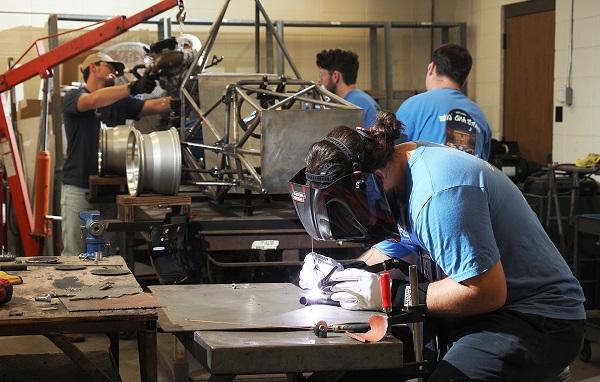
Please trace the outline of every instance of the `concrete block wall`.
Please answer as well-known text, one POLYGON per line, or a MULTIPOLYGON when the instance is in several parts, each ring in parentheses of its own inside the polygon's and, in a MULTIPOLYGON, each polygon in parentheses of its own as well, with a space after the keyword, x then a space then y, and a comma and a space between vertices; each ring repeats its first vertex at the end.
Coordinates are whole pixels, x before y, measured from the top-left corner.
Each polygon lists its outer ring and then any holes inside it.
POLYGON ((436 20, 443 15, 449 17, 453 21, 467 22, 467 45, 473 57, 474 62, 472 71, 468 80, 468 86, 469 96, 478 103, 486 115, 491 125, 494 138, 500 138, 502 134, 502 76, 503 71, 502 60, 502 47, 501 43, 503 30, 502 21, 502 5, 517 2, 513 0, 457 0, 451 1, 436 2, 436 20))
MULTIPOLYGON (((19 56, 31 41, 46 34, 47 14, 54 13, 93 15, 130 15, 156 2, 152 0, 129 2, 110 0, 100 3, 63 0, 50 3, 42 0, 30 0, 22 2, 9 2, 0 11, 0 41, 7 41, 0 50, 0 68, 8 56, 19 56)), ((306 0, 300 2, 289 0, 265 0, 263 4, 272 20, 363 21, 429 21, 431 1, 411 0, 335 0, 328 1, 306 0)), ((357 86, 367 89, 383 88, 383 53, 379 56, 380 76, 377 84, 371 84, 369 54, 370 50, 368 29, 349 29, 295 28, 289 27, 284 31, 287 47, 296 65, 305 79, 316 80, 315 55, 321 49, 339 47, 356 51, 361 59, 357 86)), ((412 89, 423 88, 423 75, 429 56, 429 32, 395 29, 393 35, 394 84, 396 89, 412 89)), ((252 28, 223 27, 214 49, 214 53, 225 56, 222 70, 241 72, 254 69, 254 45, 252 28)), ((222 8, 224 1, 186 1, 187 18, 191 20, 213 20, 222 8)), ((225 17, 229 19, 254 19, 254 2, 250 0, 232 0, 225 17)), ((196 34, 204 41, 209 28, 187 26, 184 32, 196 34)), ((58 26, 62 29, 81 27, 83 23, 63 22, 58 26)), ((26 90, 30 96, 38 91, 36 86, 27 84, 26 90)), ((175 19, 176 10, 169 10, 161 16, 175 19)), ((154 26, 144 25, 135 29, 155 31, 154 26)), ((378 47, 383 50, 383 33, 381 29, 378 47)), ((179 28, 173 25, 173 34, 179 33, 179 28)), ((119 41, 124 41, 127 37, 120 37, 119 41)), ((118 41, 113 39, 107 46, 118 41)), ((33 53, 25 58, 34 58, 33 53)), ((265 66, 264 55, 261 64, 265 66)))
POLYGON ((553 151, 553 159, 561 163, 572 162, 576 159, 585 157, 589 153, 600 153, 600 72, 598 68, 600 61, 600 2, 592 0, 575 0, 574 5, 573 42, 572 75, 571 84, 573 90, 573 103, 570 107, 563 104, 565 87, 567 82, 571 7, 571 0, 556 0, 556 35, 554 97, 555 106, 563 106, 563 122, 554 122, 553 151))
MULTIPOLYGON (((596 0, 575 0, 572 71, 573 105, 569 106, 564 105, 564 90, 567 82, 569 41, 571 8, 571 0, 556 0, 554 106, 563 106, 563 122, 555 122, 553 130, 553 160, 560 163, 571 163, 591 152, 600 153, 600 130, 597 126, 600 122, 600 73, 597 68, 600 57, 600 3, 596 0)), ((450 1, 436 2, 436 15, 447 15, 454 21, 465 21, 468 25, 468 46, 474 57, 473 71, 469 79, 469 94, 483 109, 491 123, 495 139, 502 136, 502 74, 503 70, 501 40, 503 30, 502 21, 502 6, 516 1, 494 0, 456 0, 450 1)))

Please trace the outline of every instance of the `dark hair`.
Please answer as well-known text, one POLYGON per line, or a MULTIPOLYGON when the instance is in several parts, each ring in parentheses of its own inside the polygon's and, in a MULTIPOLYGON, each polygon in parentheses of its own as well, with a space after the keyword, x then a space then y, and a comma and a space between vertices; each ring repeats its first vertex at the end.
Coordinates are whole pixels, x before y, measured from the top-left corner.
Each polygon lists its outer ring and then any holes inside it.
POLYGON ((433 53, 432 57, 432 61, 435 65, 438 74, 446 76, 450 78, 461 86, 463 86, 470 71, 472 66, 472 57, 467 49, 457 44, 444 44, 436 49, 433 53))
POLYGON ((317 66, 323 69, 330 71, 338 70, 342 74, 344 82, 348 85, 352 85, 356 83, 359 65, 358 56, 357 54, 351 51, 346 51, 339 49, 331 49, 329 50, 324 50, 317 54, 316 61, 317 66))
POLYGON ((332 142, 324 140, 314 143, 310 148, 306 160, 306 169, 307 173, 323 175, 329 175, 336 180, 357 170, 369 172, 382 168, 392 159, 395 145, 394 141, 400 137, 403 127, 393 113, 378 111, 374 124, 367 130, 358 130, 345 126, 338 126, 329 133, 327 137, 335 138, 348 148, 357 159, 357 166, 332 142))

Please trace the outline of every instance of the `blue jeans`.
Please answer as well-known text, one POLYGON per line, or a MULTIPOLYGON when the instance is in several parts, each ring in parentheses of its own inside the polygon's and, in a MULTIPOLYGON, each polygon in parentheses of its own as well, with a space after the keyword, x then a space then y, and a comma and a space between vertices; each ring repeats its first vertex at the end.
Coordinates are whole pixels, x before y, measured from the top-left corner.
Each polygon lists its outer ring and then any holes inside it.
MULTIPOLYGON (((86 197, 87 189, 71 185, 63 184, 61 194, 61 228, 63 247, 62 256, 76 256, 85 251, 85 240, 82 236, 80 227, 83 223, 79 216, 80 211, 87 211, 96 210, 100 211, 101 219, 112 219, 116 218, 116 205, 113 203, 90 203, 86 197)), ((120 245, 122 240, 115 233, 105 233, 104 240, 109 241, 113 244, 113 249, 115 244, 120 245)))
POLYGON ((584 328, 584 320, 562 320, 504 310, 457 320, 447 320, 441 323, 440 338, 447 343, 448 350, 427 380, 429 382, 450 381, 546 381, 557 374, 574 360, 579 353, 583 342, 584 328))
MULTIPOLYGON (((504 310, 481 315, 456 319, 446 319, 426 318, 427 329, 423 338, 431 338, 434 332, 438 333, 441 360, 436 363, 436 352, 430 347, 424 349, 424 357, 430 365, 426 368, 432 370, 429 376, 423 379, 428 382, 473 381, 536 382, 545 382, 557 375, 576 358, 580 351, 583 341, 584 320, 559 320, 504 310)), ((403 381, 417 377, 409 369, 394 370, 372 370, 347 373, 340 381, 349 382, 370 380, 385 381, 403 381)), ((414 362, 411 334, 409 328, 395 327, 391 332, 404 342, 404 362, 414 362)))

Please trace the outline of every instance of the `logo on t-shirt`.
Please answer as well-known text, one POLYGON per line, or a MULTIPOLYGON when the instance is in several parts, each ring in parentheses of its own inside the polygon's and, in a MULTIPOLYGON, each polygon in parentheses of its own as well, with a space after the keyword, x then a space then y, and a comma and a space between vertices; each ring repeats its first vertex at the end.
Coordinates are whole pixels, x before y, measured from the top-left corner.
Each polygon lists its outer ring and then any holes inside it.
POLYGON ((450 112, 439 117, 440 122, 446 122, 446 145, 474 155, 477 136, 479 129, 477 122, 465 111, 458 109, 453 109, 450 112))

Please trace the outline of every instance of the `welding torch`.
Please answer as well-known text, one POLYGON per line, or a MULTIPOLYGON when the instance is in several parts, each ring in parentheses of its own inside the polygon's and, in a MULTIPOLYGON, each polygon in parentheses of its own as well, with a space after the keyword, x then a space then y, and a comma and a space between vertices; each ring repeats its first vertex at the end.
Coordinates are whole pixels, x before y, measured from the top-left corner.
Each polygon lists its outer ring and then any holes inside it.
POLYGON ((334 267, 324 278, 319 281, 317 285, 317 289, 314 289, 313 292, 321 291, 318 295, 309 295, 301 296, 299 300, 300 304, 306 306, 318 304, 323 305, 340 306, 340 303, 331 299, 331 294, 329 289, 333 283, 330 280, 333 273, 338 269, 334 267))

